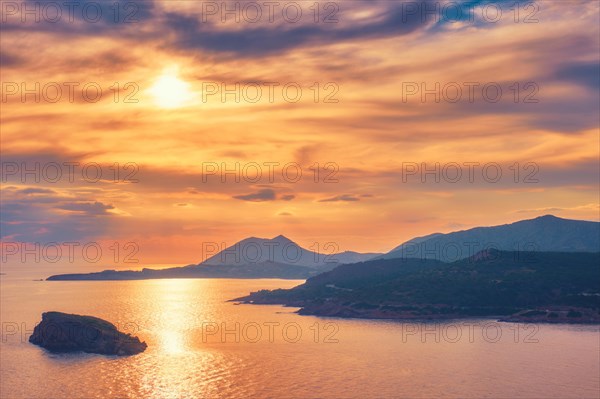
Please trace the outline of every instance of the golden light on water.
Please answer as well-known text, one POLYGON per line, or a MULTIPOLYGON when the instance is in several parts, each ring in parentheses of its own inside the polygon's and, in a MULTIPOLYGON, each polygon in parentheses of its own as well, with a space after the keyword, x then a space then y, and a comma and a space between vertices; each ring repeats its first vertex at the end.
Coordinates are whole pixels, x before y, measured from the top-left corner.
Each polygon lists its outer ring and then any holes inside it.
POLYGON ((153 329, 161 352, 170 355, 184 355, 189 348, 185 342, 194 326, 196 320, 194 315, 189 312, 186 307, 186 303, 193 290, 193 285, 191 280, 183 279, 170 279, 162 281, 162 286, 156 288, 157 299, 155 312, 159 315, 156 328, 153 329))
POLYGON ((184 344, 183 334, 178 331, 169 330, 171 331, 165 331, 161 336, 161 343, 162 347, 166 353, 171 354, 179 354, 184 353, 185 349, 184 344))

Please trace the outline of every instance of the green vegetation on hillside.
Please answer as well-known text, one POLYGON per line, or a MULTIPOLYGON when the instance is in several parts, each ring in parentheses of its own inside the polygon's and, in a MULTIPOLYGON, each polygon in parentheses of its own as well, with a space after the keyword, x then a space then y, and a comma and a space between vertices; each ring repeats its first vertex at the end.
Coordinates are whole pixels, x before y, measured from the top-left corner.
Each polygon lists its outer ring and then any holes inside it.
POLYGON ((571 310, 570 319, 577 319, 574 315, 590 319, 590 313, 598 316, 600 307, 600 253, 508 252, 489 250, 470 258, 451 263, 443 263, 435 260, 407 259, 379 260, 340 266, 330 271, 311 278, 304 284, 289 290, 261 291, 239 299, 254 303, 278 303, 303 308, 301 313, 335 316, 382 318, 493 316, 509 315, 528 310, 548 308, 571 310), (581 309, 587 310, 582 315, 581 309))

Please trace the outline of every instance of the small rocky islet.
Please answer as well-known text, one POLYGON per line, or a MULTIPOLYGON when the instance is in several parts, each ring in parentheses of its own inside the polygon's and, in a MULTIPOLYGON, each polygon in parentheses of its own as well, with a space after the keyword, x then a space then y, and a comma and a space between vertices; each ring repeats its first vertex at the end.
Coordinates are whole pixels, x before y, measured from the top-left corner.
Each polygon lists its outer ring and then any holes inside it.
POLYGON ((137 337, 118 331, 117 327, 108 321, 95 317, 51 311, 42 314, 42 321, 35 328, 29 339, 30 343, 40 346, 51 352, 59 353, 80 351, 88 353, 122 356, 134 355, 143 352, 148 345, 137 337))

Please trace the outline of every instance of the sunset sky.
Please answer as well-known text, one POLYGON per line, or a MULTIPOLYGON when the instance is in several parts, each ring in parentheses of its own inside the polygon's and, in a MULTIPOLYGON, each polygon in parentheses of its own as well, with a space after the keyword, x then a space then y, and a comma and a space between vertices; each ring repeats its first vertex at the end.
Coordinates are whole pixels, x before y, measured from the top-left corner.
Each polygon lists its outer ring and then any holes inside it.
POLYGON ((2 242, 137 242, 140 264, 192 264, 202 260, 202 242, 226 242, 228 246, 248 236, 271 237, 283 234, 303 246, 336 241, 340 250, 384 252, 415 236, 506 223, 547 214, 576 219, 599 220, 599 122, 600 3, 596 1, 555 1, 521 2, 517 15, 513 1, 363 1, 315 2, 277 2, 271 21, 264 1, 251 8, 232 1, 228 7, 240 13, 221 15, 221 2, 179 1, 121 2, 117 11, 112 2, 81 2, 71 22, 65 8, 59 21, 52 22, 56 12, 39 2, 41 21, 23 13, 21 2, 2 2, 1 60, 2 242), (85 19, 81 10, 86 3, 101 4, 102 16, 94 22, 92 5, 85 19), (433 91, 439 82, 440 102, 431 93, 422 99, 421 86, 433 91), (439 162, 439 176, 421 174, 423 164, 432 171, 439 162), (39 183, 34 174, 22 174, 24 168, 33 169, 40 163, 39 183), (62 165, 62 178, 52 183, 56 164, 62 165), (450 6, 459 4, 464 14, 458 19, 450 6), (501 99, 491 102, 497 86, 502 88, 501 99), (100 99, 92 102, 97 86, 103 91, 100 99), (476 83, 471 99, 467 83, 476 83), (427 6, 439 12, 422 15, 427 6), (457 164, 463 176, 454 180, 457 164), (223 100, 223 84, 231 91, 223 100), (493 179, 499 166, 503 177, 493 179), (299 86, 303 97, 294 101, 299 86), (456 87, 462 88, 462 96, 456 98, 456 87), (494 83, 486 94, 481 87, 494 83), (255 178, 258 164, 263 177, 255 178), (503 14, 492 22, 498 9, 503 14))

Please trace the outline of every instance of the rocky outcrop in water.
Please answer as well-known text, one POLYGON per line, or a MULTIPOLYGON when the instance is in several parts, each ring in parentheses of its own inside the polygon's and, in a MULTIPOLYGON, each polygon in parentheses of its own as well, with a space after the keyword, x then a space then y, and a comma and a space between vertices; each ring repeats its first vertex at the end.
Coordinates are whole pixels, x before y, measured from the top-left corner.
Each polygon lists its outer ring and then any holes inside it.
POLYGON ((52 352, 69 352, 80 351, 99 354, 124 356, 137 354, 144 351, 147 347, 146 342, 141 342, 139 338, 119 331, 115 325, 99 318, 58 312, 44 312, 42 316, 42 320, 35 328, 28 341, 33 344, 38 345, 52 352))

